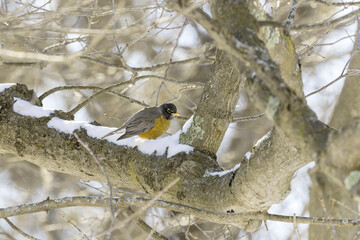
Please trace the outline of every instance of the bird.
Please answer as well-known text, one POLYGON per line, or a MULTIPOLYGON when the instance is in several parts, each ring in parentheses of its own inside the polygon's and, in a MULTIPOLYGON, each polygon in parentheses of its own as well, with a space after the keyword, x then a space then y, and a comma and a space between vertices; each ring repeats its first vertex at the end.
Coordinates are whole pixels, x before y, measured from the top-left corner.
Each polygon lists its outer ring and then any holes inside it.
POLYGON ((150 139, 156 139, 162 135, 169 129, 170 123, 174 116, 181 116, 177 111, 177 109, 175 105, 171 103, 165 103, 161 105, 156 107, 144 108, 136 113, 127 121, 119 128, 101 137, 103 139, 112 135, 116 134, 123 133, 117 140, 125 139, 133 136, 137 135, 141 138, 150 139))

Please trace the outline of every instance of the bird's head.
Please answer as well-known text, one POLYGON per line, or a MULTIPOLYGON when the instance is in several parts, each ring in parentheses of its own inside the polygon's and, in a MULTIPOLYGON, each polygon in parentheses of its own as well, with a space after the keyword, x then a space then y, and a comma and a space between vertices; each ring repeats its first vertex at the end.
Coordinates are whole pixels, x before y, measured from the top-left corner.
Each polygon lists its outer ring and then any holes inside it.
POLYGON ((161 105, 160 104, 160 108, 162 112, 165 116, 165 118, 169 120, 173 118, 175 116, 181 116, 179 115, 181 114, 177 113, 177 109, 175 105, 171 103, 165 103, 161 105))

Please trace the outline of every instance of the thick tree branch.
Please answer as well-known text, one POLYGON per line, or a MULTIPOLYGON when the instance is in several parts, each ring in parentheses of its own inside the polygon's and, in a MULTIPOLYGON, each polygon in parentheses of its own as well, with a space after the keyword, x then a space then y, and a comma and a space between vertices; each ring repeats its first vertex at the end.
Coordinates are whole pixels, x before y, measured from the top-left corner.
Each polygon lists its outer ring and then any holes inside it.
MULTIPOLYGON (((266 115, 273 121, 276 126, 283 130, 288 137, 304 151, 314 159, 325 149, 328 135, 331 130, 318 120, 313 111, 307 106, 305 100, 301 97, 297 96, 295 92, 291 90, 283 80, 278 66, 271 58, 264 44, 257 36, 258 30, 256 19, 251 14, 245 1, 235 2, 224 0, 222 1, 214 1, 214 14, 217 14, 217 20, 212 19, 201 10, 199 9, 189 12, 186 16, 194 20, 203 26, 214 39, 218 47, 226 52, 232 58, 234 65, 240 71, 245 66, 255 73, 252 78, 248 83, 247 89, 254 102, 261 110, 265 110, 266 115)), ((182 8, 179 5, 173 4, 171 6, 178 11, 182 12, 182 8)))
POLYGON ((241 89, 240 85, 243 81, 238 73, 234 68, 226 54, 222 51, 219 51, 212 71, 209 76, 209 80, 206 85, 194 116, 192 124, 187 132, 187 133, 181 135, 181 142, 195 147, 200 150, 215 156, 229 125, 232 122, 236 104, 238 100, 241 89))
MULTIPOLYGON (((14 111, 14 97, 22 98, 29 101, 35 97, 33 92, 26 89, 25 85, 17 85, 0 92, 0 140, 1 152, 11 152, 23 157, 28 161, 52 171, 63 172, 87 180, 107 181, 98 166, 86 150, 81 147, 72 133, 77 133, 81 139, 87 143, 97 157, 102 160, 102 164, 106 170, 112 185, 144 191, 154 196, 179 176, 180 182, 163 194, 160 198, 168 201, 186 204, 203 209, 224 212, 231 209, 236 210, 241 209, 241 205, 231 192, 229 185, 233 174, 228 174, 222 177, 206 175, 207 172, 222 171, 216 161, 210 157, 198 151, 193 151, 188 154, 182 152, 168 158, 167 153, 170 149, 161 154, 154 152, 150 155, 145 154, 136 148, 114 144, 105 140, 101 141, 94 136, 94 132, 100 132, 100 136, 105 134, 109 129, 97 126, 70 121, 64 122, 60 118, 72 119, 70 115, 58 111, 39 118, 21 115, 14 111), (67 130, 55 130, 49 121, 60 121, 64 125, 77 125, 71 133, 67 130)), ((156 151, 157 141, 168 141, 165 139, 150 140, 156 151)), ((246 229, 246 224, 238 226, 246 229)))

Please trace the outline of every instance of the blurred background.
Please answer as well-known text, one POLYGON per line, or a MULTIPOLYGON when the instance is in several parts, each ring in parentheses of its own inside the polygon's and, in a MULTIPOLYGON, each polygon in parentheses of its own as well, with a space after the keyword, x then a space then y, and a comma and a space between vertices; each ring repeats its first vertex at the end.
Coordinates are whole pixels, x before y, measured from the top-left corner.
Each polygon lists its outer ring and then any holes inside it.
MULTIPOLYGON (((114 89, 117 95, 107 93, 100 95, 75 114, 75 120, 94 121, 106 126, 120 126, 133 114, 144 107, 169 102, 175 103, 182 116, 189 118, 195 111, 203 88, 191 83, 206 83, 215 59, 216 50, 214 42, 200 25, 167 8, 163 1, 146 1, 60 0, 8 1, 0 0, 0 51, 0 71, 0 83, 22 83, 35 90, 38 96, 55 87, 64 86, 79 86, 72 89, 58 91, 46 97, 42 102, 45 107, 69 111, 96 91, 85 88, 89 86, 101 88, 128 81, 126 85, 114 89)), ((48 171, 33 165, 11 154, 3 153, 0 157, 0 208, 28 202, 42 201, 49 196, 53 198, 80 195, 108 195, 106 183, 84 182, 71 176, 48 171)), ((301 63, 305 95, 310 93, 340 76, 356 45, 357 22, 355 17, 340 24, 321 29, 290 31, 301 63)), ((70 208, 9 218, 13 223, 32 236, 42 239, 104 239, 111 221, 109 209, 93 208, 70 208)), ((211 223, 186 215, 157 208, 149 208, 141 218, 159 232, 170 239, 299 239, 295 234, 293 224, 268 222, 268 232, 263 225, 256 233, 245 233, 233 227, 211 223)), ((256 120, 231 124, 217 154, 220 165, 225 169, 231 169, 272 126, 264 117, 256 120)), ((293 180, 291 194, 281 203, 272 207, 268 213, 308 216, 309 189, 312 185, 306 171, 315 165, 311 163, 298 171, 293 180)), ((351 7, 331 6, 314 1, 299 1, 294 24, 308 24, 340 17, 355 9, 351 7)), ((328 122, 344 81, 340 80, 331 86, 307 98, 308 103, 322 121, 328 122)), ((146 239, 150 235, 138 227, 136 219, 125 223, 130 213, 119 208, 112 239, 146 239)), ((262 5, 265 11, 277 21, 286 21, 292 1, 263 1, 262 5)), ((236 117, 249 116, 260 114, 248 100, 246 92, 242 92, 237 106, 236 117)), ((26 239, 0 220, 0 239, 26 239)), ((180 130, 186 119, 175 119, 167 133, 173 133, 180 130)), ((308 239, 307 225, 298 225, 301 239, 308 239)), ((200 6, 211 16, 210 5, 204 1, 200 6)), ((130 194, 118 190, 117 195, 130 194)))

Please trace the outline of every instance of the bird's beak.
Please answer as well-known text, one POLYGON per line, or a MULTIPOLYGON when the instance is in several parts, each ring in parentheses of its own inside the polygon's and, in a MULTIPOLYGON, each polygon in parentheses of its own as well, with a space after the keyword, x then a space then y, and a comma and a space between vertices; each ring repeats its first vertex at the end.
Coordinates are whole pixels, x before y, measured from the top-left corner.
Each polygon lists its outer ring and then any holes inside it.
POLYGON ((178 116, 182 116, 178 113, 172 113, 172 115, 178 116))

